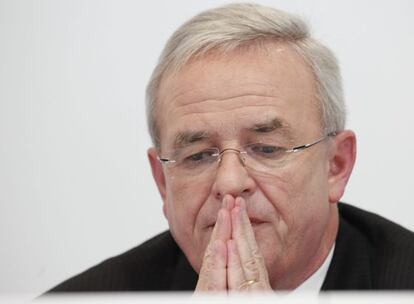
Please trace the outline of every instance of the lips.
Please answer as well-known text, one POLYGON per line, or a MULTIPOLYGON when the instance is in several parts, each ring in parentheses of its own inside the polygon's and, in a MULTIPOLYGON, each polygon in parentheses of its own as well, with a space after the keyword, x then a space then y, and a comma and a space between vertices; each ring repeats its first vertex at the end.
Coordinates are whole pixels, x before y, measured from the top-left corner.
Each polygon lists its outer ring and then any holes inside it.
POLYGON ((253 226, 257 226, 261 224, 265 223, 265 221, 255 218, 249 218, 250 221, 252 226, 255 227, 253 226))
MULTIPOLYGON (((249 217, 250 222, 253 228, 254 227, 255 227, 265 223, 267 222, 265 221, 255 217, 249 217)), ((213 222, 206 227, 208 228, 214 228, 214 227, 216 223, 216 221, 213 222)))

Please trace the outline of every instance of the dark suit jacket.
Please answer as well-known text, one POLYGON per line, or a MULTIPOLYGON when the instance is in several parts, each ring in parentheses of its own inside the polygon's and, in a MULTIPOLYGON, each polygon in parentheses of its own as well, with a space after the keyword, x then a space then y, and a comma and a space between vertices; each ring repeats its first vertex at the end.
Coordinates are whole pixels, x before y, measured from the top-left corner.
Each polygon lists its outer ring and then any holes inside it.
MULTIPOLYGON (((382 289, 414 289, 414 234, 398 225, 379 216, 339 202, 340 223, 333 256, 322 290, 359 290, 382 289)), ((88 270, 62 283, 51 290, 52 292, 65 291, 165 291, 194 290, 198 276, 194 271, 168 231, 167 231, 132 249, 118 256, 111 258, 88 270)))

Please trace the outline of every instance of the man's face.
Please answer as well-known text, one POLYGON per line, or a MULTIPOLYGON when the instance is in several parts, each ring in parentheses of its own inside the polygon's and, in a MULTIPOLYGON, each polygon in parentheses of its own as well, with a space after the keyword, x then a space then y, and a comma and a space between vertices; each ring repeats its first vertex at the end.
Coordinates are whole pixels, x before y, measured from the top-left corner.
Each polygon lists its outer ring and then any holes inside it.
MULTIPOLYGON (((319 106, 315 81, 312 73, 302 58, 285 44, 266 51, 235 51, 226 56, 213 53, 192 61, 176 75, 167 77, 163 80, 159 94, 161 112, 159 116, 161 157, 171 158, 183 149, 196 151, 217 146, 220 150, 231 148, 240 150, 244 145, 260 142, 275 142, 284 147, 288 148, 312 142, 324 135, 321 130, 319 106)), ((163 193, 164 212, 174 237, 196 271, 200 269, 205 249, 208 243, 224 195, 240 196, 245 199, 248 213, 254 230, 256 239, 267 266, 271 280, 288 273, 295 274, 312 262, 334 233, 333 216, 333 206, 328 199, 329 144, 329 140, 292 156, 281 166, 262 172, 253 170, 241 163, 237 153, 224 153, 220 163, 214 164, 215 169, 197 175, 177 173, 173 167, 163 166, 164 180, 157 183, 163 193)))

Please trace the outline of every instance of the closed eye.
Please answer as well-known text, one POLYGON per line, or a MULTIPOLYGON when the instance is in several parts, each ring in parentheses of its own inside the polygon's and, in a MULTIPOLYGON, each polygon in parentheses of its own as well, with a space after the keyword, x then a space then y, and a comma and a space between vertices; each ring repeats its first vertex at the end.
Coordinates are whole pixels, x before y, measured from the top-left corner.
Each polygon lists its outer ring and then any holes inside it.
POLYGON ((208 163, 215 160, 218 155, 218 154, 217 150, 213 149, 208 149, 192 154, 188 156, 184 157, 183 162, 189 164, 206 163, 204 162, 208 163))
POLYGON ((253 144, 248 147, 248 153, 249 153, 256 157, 269 158, 275 159, 283 155, 285 151, 285 149, 281 147, 273 145, 259 144, 253 144))

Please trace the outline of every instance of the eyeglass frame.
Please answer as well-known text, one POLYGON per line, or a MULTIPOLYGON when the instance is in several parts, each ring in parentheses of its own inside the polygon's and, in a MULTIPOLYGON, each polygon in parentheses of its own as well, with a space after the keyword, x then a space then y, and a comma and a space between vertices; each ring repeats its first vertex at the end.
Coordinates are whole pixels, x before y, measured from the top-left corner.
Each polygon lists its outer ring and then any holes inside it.
MULTIPOLYGON (((333 131, 318 139, 317 140, 307 144, 296 146, 292 148, 283 150, 284 153, 295 153, 303 151, 325 140, 330 137, 334 137, 337 135, 337 131, 333 131)), ((233 148, 228 148, 221 150, 217 147, 213 147, 209 149, 217 149, 218 153, 213 155, 213 156, 217 157, 218 164, 221 160, 222 155, 227 151, 231 151, 238 152, 243 165, 245 165, 244 161, 246 161, 240 156, 248 153, 246 152, 248 151, 243 151, 233 148)), ((159 156, 157 156, 158 161, 162 164, 165 165, 176 163, 176 160, 165 158, 163 158, 159 156)))

